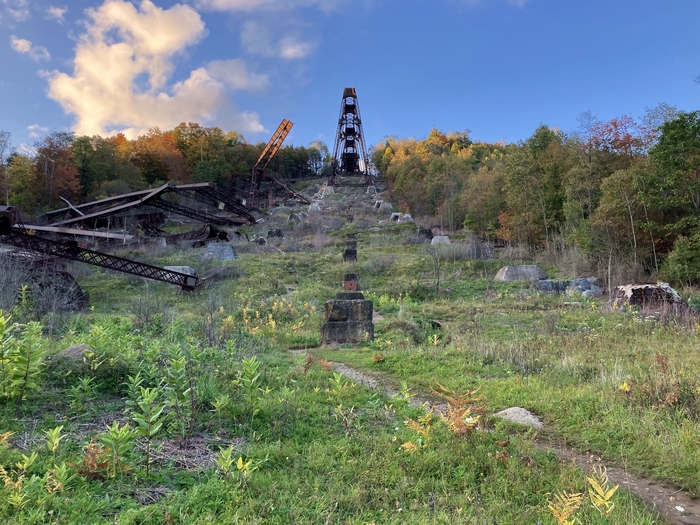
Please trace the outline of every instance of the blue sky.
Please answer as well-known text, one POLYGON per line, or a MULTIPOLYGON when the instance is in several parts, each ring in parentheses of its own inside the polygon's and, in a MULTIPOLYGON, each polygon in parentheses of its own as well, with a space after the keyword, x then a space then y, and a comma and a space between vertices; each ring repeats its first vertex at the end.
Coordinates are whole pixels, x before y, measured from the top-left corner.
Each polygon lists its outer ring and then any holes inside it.
POLYGON ((166 130, 185 120, 241 132, 249 142, 265 141, 284 117, 295 123, 286 143, 304 145, 321 138, 332 150, 342 90, 347 85, 357 89, 367 144, 376 144, 388 135, 422 138, 434 127, 444 131, 469 129, 474 140, 514 142, 528 138, 541 123, 567 131, 577 127, 576 116, 587 110, 603 121, 626 114, 641 119, 646 109, 663 102, 687 111, 700 109, 700 86, 693 81, 700 72, 700 0, 595 0, 581 1, 553 0, 194 0, 184 1, 0 0, 0 130, 12 132, 12 145, 29 144, 38 137, 57 130, 105 136, 120 130, 133 138, 154 125, 166 130))

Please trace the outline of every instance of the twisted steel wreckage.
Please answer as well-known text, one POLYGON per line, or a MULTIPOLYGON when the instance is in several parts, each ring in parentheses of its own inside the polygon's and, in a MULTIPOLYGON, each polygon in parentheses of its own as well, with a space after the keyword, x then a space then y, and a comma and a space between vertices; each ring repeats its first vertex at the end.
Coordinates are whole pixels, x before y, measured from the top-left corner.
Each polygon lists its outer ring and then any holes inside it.
POLYGON ((157 188, 124 194, 79 205, 72 205, 45 213, 36 219, 36 224, 24 225, 17 207, 0 206, 0 243, 16 248, 0 253, 0 264, 6 266, 14 261, 60 280, 72 279, 56 259, 73 260, 133 275, 177 285, 186 291, 193 291, 207 279, 207 275, 196 276, 119 257, 87 248, 89 242, 126 244, 160 238, 167 242, 182 241, 202 242, 210 240, 231 240, 229 235, 221 226, 252 225, 263 220, 255 216, 261 214, 267 198, 271 201, 282 193, 302 203, 309 204, 308 200, 265 171, 291 129, 292 122, 283 120, 253 166, 251 177, 234 177, 228 189, 221 191, 212 183, 178 185, 167 183, 157 188), (202 227, 186 233, 169 235, 158 226, 164 222, 166 213, 181 216, 203 223, 202 227))
MULTIPOLYGON (((0 266, 6 266, 14 262, 54 279, 78 286, 57 260, 67 259, 180 286, 183 290, 192 291, 207 280, 207 274, 197 276, 166 268, 161 268, 87 248, 89 242, 129 244, 159 238, 168 242, 181 241, 204 242, 210 240, 231 240, 229 235, 221 226, 252 225, 263 220, 255 216, 262 214, 261 210, 281 198, 290 198, 304 204, 310 204, 309 200, 266 171, 294 124, 284 118, 261 152, 249 177, 234 176, 228 188, 223 191, 211 183, 177 185, 168 183, 156 188, 119 195, 78 205, 67 203, 67 207, 47 212, 36 219, 36 224, 24 225, 17 207, 0 206, 0 243, 15 249, 0 251, 0 266), (185 217, 202 223, 203 227, 181 234, 169 234, 158 227, 165 221, 165 213, 185 217)), ((328 184, 332 186, 369 186, 372 181, 355 88, 344 88, 328 184)))

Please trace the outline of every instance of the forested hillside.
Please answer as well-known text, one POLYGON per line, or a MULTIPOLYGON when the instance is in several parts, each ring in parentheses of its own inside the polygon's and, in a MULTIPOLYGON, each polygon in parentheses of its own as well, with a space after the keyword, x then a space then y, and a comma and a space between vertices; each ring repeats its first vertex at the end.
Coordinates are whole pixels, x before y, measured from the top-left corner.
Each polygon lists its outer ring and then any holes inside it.
MULTIPOLYGON (((233 177, 249 177, 251 169, 265 144, 250 145, 237 131, 225 132, 216 127, 203 127, 195 123, 183 123, 171 130, 163 131, 156 128, 134 140, 129 140, 122 134, 107 138, 96 136, 77 136, 72 133, 57 132, 36 141, 29 151, 9 153, 0 165, 3 200, 18 206, 27 214, 65 206, 60 197, 79 203, 156 186, 171 181, 182 184, 192 182, 211 182, 227 186, 233 177)), ((285 146, 277 153, 268 170, 283 178, 305 178, 322 175, 329 165, 328 149, 320 140, 307 147, 285 146)))
POLYGON ((446 133, 433 129, 424 140, 389 138, 374 149, 373 160, 380 173, 388 179, 398 203, 415 216, 435 216, 446 229, 453 230, 463 226, 492 239, 552 250, 576 249, 601 269, 613 261, 637 270, 638 275, 661 274, 667 278, 688 282, 700 276, 700 235, 697 230, 700 207, 700 112, 679 112, 665 104, 650 110, 640 123, 627 116, 602 122, 587 114, 580 115, 580 128, 570 134, 542 125, 527 140, 513 144, 472 141, 468 132, 446 133))
MULTIPOLYGON (((579 116, 580 128, 568 133, 542 125, 526 141, 489 143, 471 139, 469 131, 445 133, 434 128, 424 139, 389 137, 371 149, 375 172, 387 180, 395 202, 401 209, 450 231, 465 228, 497 242, 516 244, 552 252, 572 250, 587 260, 588 267, 602 271, 612 263, 625 266, 632 277, 655 276, 691 284, 700 274, 700 234, 697 229, 700 209, 700 112, 681 112, 664 104, 649 110, 639 122, 626 115, 603 123, 587 113, 579 116)), ((4 199, 29 215, 64 205, 60 198, 81 202, 156 186, 168 181, 180 183, 210 181, 227 187, 233 177, 247 177, 264 144, 250 145, 236 132, 184 123, 169 131, 155 129, 133 141, 119 135, 108 138, 56 132, 36 142, 31 152, 11 152, 0 165, 4 199)), ((307 147, 284 146, 267 170, 282 178, 305 178, 327 174, 330 163, 328 147, 318 140, 307 147)))

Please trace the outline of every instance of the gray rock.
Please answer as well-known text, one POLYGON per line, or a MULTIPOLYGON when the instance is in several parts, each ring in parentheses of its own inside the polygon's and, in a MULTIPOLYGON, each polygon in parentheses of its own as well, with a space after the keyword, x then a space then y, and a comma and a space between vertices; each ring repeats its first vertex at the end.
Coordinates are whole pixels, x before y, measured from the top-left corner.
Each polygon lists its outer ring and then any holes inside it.
POLYGON ((582 297, 590 298, 594 297, 598 297, 602 296, 604 292, 603 289, 597 286, 591 286, 591 288, 582 292, 581 293, 582 297))
POLYGON ((55 354, 54 358, 60 358, 68 360, 79 360, 81 363, 83 358, 86 351, 92 352, 93 350, 91 346, 87 344, 77 344, 68 347, 62 350, 55 354))
POLYGON ((390 221, 397 222, 401 216, 401 213, 397 212, 392 212, 390 216, 390 221))
POLYGON ((389 214, 390 216, 393 212, 393 205, 389 202, 383 201, 379 208, 380 213, 385 214, 389 214))
POLYGON ((321 207, 318 202, 314 202, 310 205, 309 206, 309 213, 321 213, 322 211, 321 207))
POLYGON ((196 276, 196 270, 188 266, 165 266, 164 269, 167 270, 187 275, 192 276, 196 276))
POLYGON ((567 281, 563 281, 546 279, 543 279, 534 281, 532 285, 534 289, 544 293, 552 293, 563 294, 567 287, 567 281))
POLYGON ((235 260, 237 255, 235 249, 231 244, 223 243, 210 243, 207 247, 207 251, 201 260, 209 260, 228 261, 235 260))
POLYGON ((414 222, 412 216, 409 214, 402 214, 397 221, 399 224, 412 223, 414 222))
POLYGON ((451 244, 450 241, 449 236, 441 235, 435 235, 431 240, 431 245, 446 244, 451 244))
POLYGON ((537 265, 515 265, 513 266, 507 266, 500 269, 494 278, 497 281, 508 282, 526 280, 531 280, 533 281, 547 278, 547 276, 543 270, 537 265))
POLYGON ((538 430, 543 428, 542 422, 534 415, 524 408, 518 407, 512 407, 494 414, 494 416, 505 420, 523 425, 529 426, 538 430))
POLYGON ((616 287, 613 291, 612 298, 616 301, 638 306, 648 313, 654 312, 660 313, 684 314, 690 311, 690 308, 686 301, 667 283, 663 282, 655 283, 630 284, 616 287))

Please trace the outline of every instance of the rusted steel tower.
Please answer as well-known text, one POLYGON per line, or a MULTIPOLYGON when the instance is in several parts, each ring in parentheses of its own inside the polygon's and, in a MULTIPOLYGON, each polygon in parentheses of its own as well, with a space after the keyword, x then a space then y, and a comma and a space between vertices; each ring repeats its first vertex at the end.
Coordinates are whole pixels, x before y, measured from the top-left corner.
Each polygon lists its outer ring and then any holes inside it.
POLYGON ((337 131, 330 174, 328 183, 332 186, 363 186, 371 184, 371 177, 369 171, 369 160, 365 145, 364 136, 357 97, 355 89, 346 87, 343 92, 337 131))

